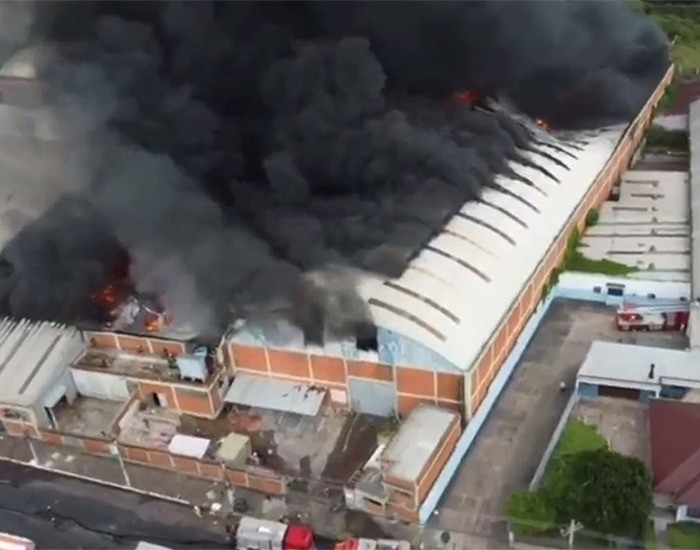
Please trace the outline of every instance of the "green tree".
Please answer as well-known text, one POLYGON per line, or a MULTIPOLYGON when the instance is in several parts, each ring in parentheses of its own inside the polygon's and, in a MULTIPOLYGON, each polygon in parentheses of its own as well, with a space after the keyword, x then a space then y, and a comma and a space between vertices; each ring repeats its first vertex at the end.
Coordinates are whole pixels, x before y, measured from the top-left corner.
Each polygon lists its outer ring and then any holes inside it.
POLYGON ((509 520, 511 529, 517 534, 530 535, 536 535, 541 534, 550 530, 554 527, 556 519, 556 512, 549 504, 542 492, 532 492, 525 490, 513 494, 507 502, 506 513, 509 520))
POLYGON ((558 520, 563 523, 573 519, 579 521, 587 528, 601 533, 635 538, 640 540, 644 537, 653 503, 651 475, 644 463, 637 459, 625 456, 607 449, 600 449, 591 451, 583 451, 562 457, 562 463, 544 489, 547 500, 556 506, 558 520))

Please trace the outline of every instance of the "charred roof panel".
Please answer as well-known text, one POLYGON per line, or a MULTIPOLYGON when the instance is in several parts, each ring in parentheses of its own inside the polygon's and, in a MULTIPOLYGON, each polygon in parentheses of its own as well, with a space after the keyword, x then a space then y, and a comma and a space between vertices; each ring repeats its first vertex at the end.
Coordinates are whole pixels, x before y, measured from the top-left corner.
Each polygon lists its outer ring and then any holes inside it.
POLYGON ((517 164, 512 166, 517 173, 533 182, 536 188, 521 181, 500 177, 496 180, 502 187, 530 203, 535 209, 496 189, 488 189, 483 194, 483 199, 513 213, 514 219, 490 205, 474 201, 466 204, 460 211, 467 216, 455 215, 412 261, 401 277, 394 282, 424 299, 420 300, 384 285, 373 286, 370 309, 377 325, 405 336, 431 349, 460 369, 467 370, 471 368, 557 237, 561 232, 611 156, 625 127, 620 126, 602 131, 585 145, 576 160, 552 149, 552 154, 567 164, 570 170, 538 155, 530 155, 531 159, 561 180, 559 184, 540 171, 517 164), (380 302, 402 312, 400 316, 382 307, 375 307, 380 302), (450 311, 449 317, 430 304, 436 303, 450 311), (455 324, 453 317, 461 321, 455 324))

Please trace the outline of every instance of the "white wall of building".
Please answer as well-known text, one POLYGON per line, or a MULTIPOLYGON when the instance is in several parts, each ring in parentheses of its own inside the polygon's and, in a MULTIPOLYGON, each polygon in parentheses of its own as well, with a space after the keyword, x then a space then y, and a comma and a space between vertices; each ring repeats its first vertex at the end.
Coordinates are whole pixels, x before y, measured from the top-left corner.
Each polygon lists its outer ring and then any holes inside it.
POLYGON ((78 369, 71 369, 72 376, 79 394, 88 397, 92 397, 111 400, 124 401, 130 399, 130 394, 128 388, 126 379, 120 376, 106 373, 96 372, 78 369))
POLYGON ((559 286, 567 290, 567 297, 575 297, 572 293, 580 292, 583 299, 590 299, 591 292, 596 292, 596 288, 600 289, 600 295, 606 294, 606 286, 611 285, 623 286, 623 297, 638 297, 645 298, 652 294, 657 298, 680 299, 690 299, 690 282, 640 280, 596 274, 567 272, 562 274, 559 279, 559 286))

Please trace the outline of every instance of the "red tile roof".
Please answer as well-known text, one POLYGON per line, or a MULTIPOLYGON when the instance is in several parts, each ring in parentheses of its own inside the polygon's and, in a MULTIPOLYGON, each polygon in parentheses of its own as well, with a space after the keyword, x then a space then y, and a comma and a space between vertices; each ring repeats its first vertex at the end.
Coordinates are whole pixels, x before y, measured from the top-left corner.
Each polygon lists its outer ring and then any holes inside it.
POLYGON ((650 421, 651 460, 655 491, 673 497, 677 503, 700 508, 700 404, 666 400, 655 400, 651 402, 649 415, 650 421))

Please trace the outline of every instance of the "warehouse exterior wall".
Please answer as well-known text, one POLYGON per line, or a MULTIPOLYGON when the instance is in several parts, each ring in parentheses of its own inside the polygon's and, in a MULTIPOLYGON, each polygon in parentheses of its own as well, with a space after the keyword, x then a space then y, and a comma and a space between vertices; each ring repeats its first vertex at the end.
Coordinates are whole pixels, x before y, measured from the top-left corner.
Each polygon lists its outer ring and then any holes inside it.
POLYGON ((396 388, 394 411, 401 415, 406 415, 416 406, 421 403, 433 404, 463 413, 463 374, 459 372, 441 372, 383 363, 376 357, 352 359, 320 355, 307 351, 296 351, 230 344, 231 363, 235 372, 245 372, 278 378, 297 380, 306 384, 322 386, 334 390, 334 404, 340 406, 350 406, 353 398, 349 381, 354 380, 374 382, 378 384, 394 384, 396 388))
POLYGON ((629 166, 651 120, 655 108, 673 77, 673 69, 671 67, 639 114, 623 134, 614 152, 587 193, 571 216, 565 229, 551 245, 547 254, 502 320, 500 327, 492 336, 477 361, 470 369, 465 385, 465 393, 467 397, 466 412, 468 418, 472 418, 484 401, 497 375, 518 339, 523 328, 542 298, 554 271, 563 261, 569 239, 575 230, 583 231, 587 214, 591 210, 599 207, 609 196, 612 186, 618 181, 629 166))

